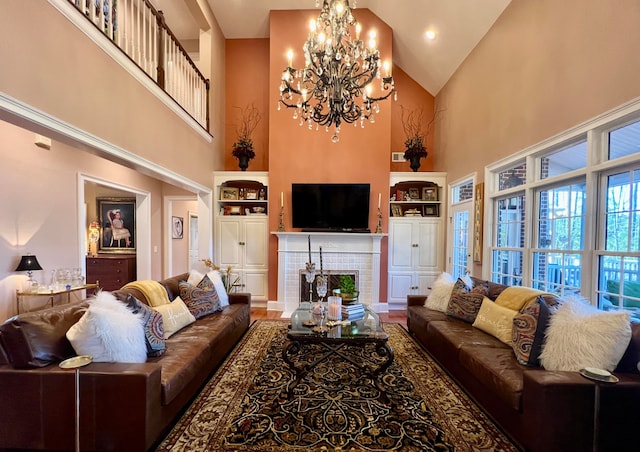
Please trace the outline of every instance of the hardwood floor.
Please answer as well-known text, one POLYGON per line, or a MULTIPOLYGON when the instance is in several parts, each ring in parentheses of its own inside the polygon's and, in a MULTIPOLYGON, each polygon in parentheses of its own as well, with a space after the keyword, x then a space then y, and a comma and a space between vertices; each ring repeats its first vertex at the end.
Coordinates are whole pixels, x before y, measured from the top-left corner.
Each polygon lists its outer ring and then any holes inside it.
MULTIPOLYGON (((256 320, 277 320, 281 319, 282 311, 269 311, 263 307, 251 307, 251 321, 256 320)), ((394 310, 387 313, 381 313, 380 316, 381 320, 386 323, 398 323, 406 327, 406 310, 394 310)))

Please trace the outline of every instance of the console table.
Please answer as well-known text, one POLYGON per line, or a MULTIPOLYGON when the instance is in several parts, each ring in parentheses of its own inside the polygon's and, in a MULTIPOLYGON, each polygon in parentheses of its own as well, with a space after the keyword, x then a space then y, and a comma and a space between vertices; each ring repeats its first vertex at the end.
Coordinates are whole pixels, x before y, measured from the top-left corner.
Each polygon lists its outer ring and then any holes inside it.
POLYGON ((54 305, 54 297, 61 295, 66 295, 66 302, 70 304, 71 298, 71 293, 83 290, 92 290, 95 294, 100 288, 99 283, 97 280, 95 284, 87 284, 69 289, 32 292, 22 292, 16 289, 16 302, 17 314, 21 314, 21 306, 25 297, 48 297, 52 308, 54 305))

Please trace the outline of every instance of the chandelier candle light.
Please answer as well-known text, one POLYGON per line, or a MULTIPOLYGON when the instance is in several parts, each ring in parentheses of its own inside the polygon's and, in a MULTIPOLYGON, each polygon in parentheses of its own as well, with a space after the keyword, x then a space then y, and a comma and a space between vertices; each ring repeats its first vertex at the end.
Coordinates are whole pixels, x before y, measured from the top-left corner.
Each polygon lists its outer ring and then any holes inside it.
MULTIPOLYGON (((365 120, 375 122, 374 114, 379 112, 378 101, 385 100, 393 93, 397 101, 397 97, 389 61, 384 63, 384 77, 380 75, 380 55, 376 45, 376 31, 370 31, 367 45, 360 39, 361 27, 354 19, 349 0, 324 0, 319 18, 311 21, 309 35, 303 47, 305 58, 305 66, 298 70, 293 67, 293 50, 288 52, 288 67, 283 71, 278 110, 281 104, 294 109, 293 119, 299 119, 301 127, 305 122, 311 131, 314 121, 317 129, 322 125, 328 131, 333 124, 334 132, 332 142, 338 142, 341 122, 364 126, 365 120), (381 79, 380 96, 374 96, 372 82, 374 78, 381 79)), ((354 1, 354 10, 358 1, 354 1)), ((320 0, 316 0, 317 8, 320 0)))

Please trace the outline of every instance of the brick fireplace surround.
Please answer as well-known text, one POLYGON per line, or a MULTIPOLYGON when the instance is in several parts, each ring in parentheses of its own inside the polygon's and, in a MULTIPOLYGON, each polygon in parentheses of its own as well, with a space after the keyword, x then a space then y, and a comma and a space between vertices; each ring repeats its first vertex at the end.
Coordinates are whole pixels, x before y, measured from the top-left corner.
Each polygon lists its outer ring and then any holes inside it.
POLYGON ((387 234, 312 232, 273 232, 278 238, 278 300, 268 302, 268 310, 283 311, 283 317, 289 317, 300 303, 300 271, 304 269, 309 259, 309 240, 311 244, 311 260, 315 263, 317 272, 320 268, 320 257, 319 248, 322 247, 323 270, 333 273, 356 273, 358 277, 359 301, 370 306, 375 312, 387 312, 387 303, 380 303, 380 268, 381 240, 387 234))

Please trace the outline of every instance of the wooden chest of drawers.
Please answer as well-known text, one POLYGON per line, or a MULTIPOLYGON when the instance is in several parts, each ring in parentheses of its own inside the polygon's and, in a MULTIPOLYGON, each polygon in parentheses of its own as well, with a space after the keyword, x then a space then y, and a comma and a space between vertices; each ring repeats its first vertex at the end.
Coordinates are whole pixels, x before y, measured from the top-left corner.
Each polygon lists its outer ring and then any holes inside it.
POLYGON ((136 255, 100 255, 97 257, 86 257, 86 281, 88 285, 99 281, 100 288, 110 291, 117 290, 129 282, 136 280, 136 255))

